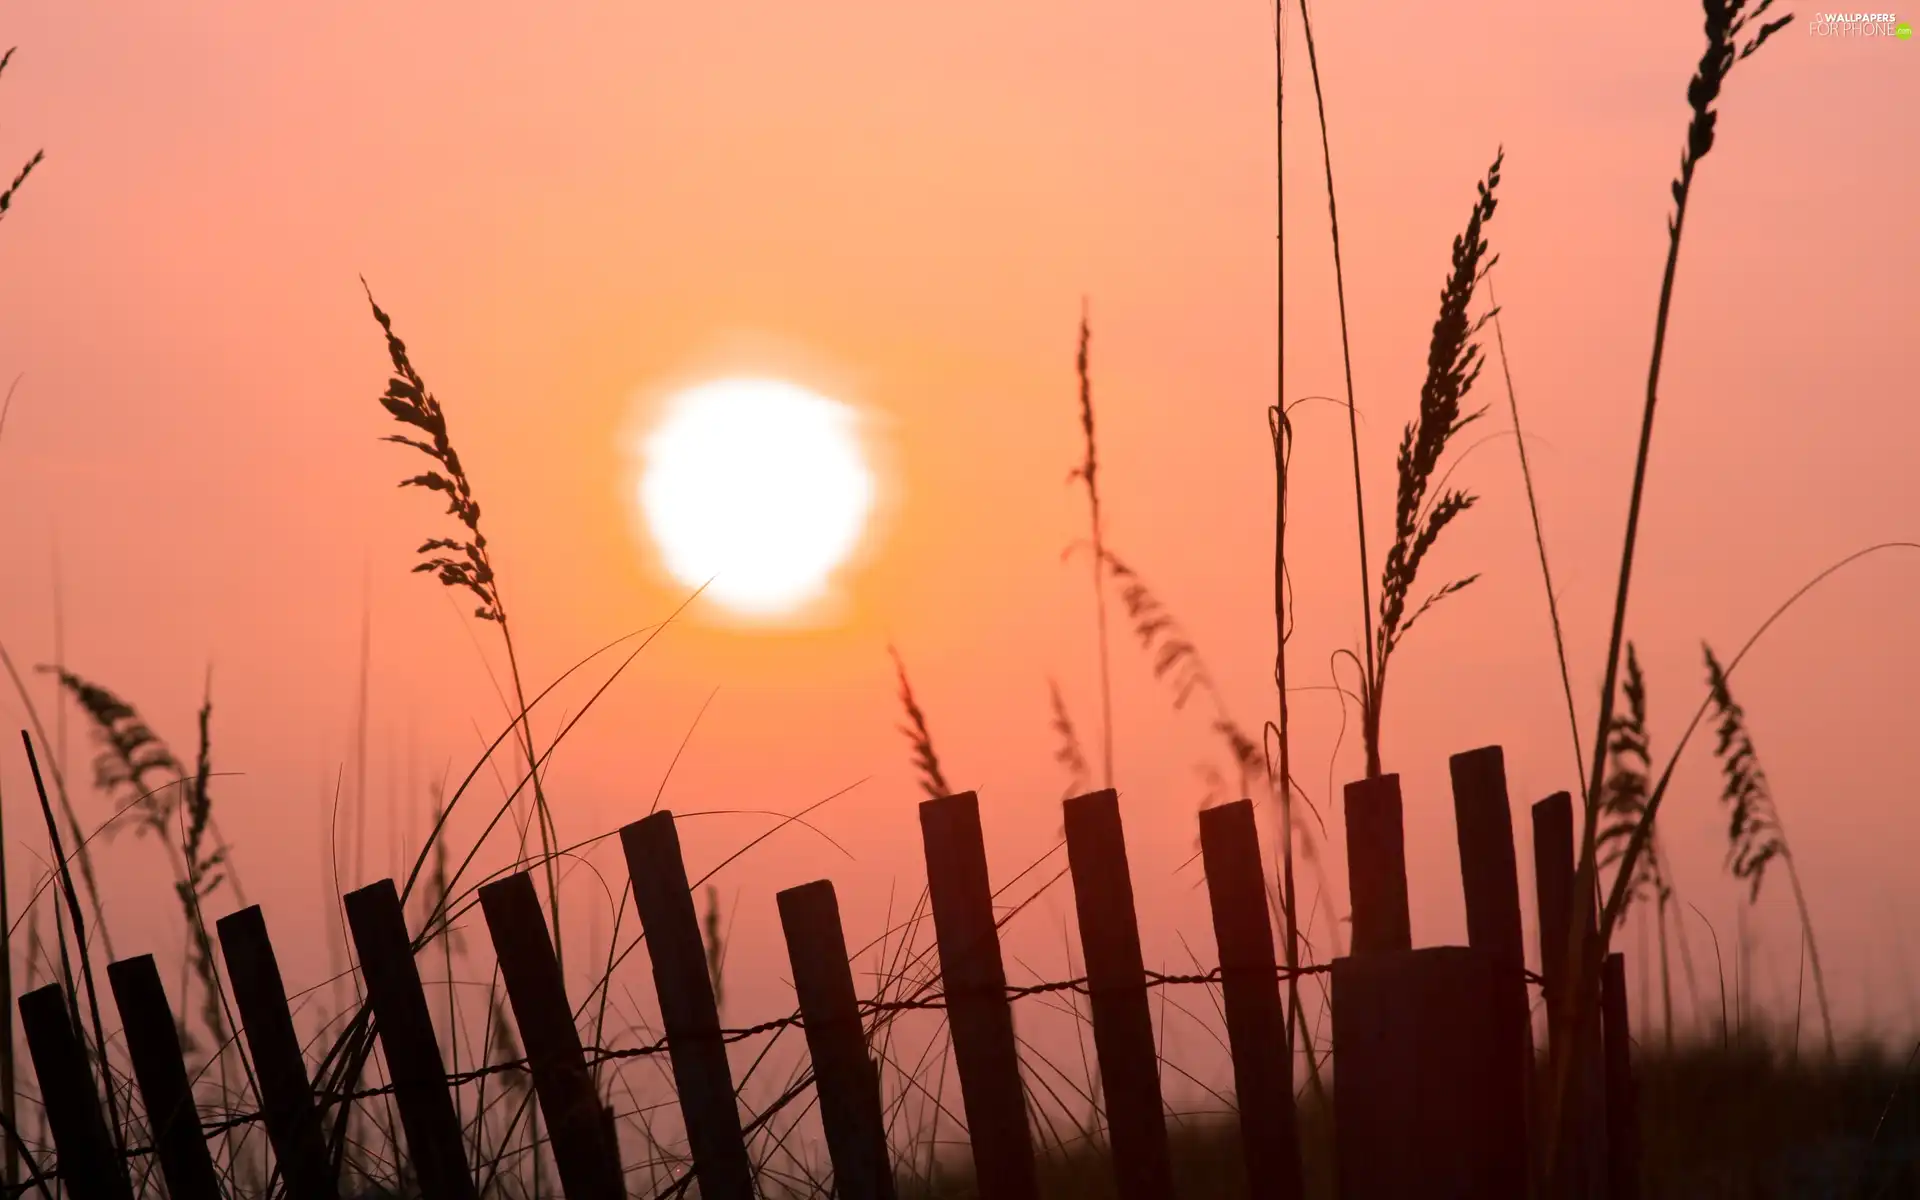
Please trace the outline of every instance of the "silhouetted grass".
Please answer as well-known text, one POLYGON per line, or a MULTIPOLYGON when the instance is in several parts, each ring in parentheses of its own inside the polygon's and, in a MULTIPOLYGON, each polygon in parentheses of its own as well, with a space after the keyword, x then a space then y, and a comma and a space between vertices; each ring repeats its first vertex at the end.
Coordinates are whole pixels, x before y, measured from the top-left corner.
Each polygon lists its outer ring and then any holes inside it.
POLYGON ((1719 720, 1715 750, 1725 781, 1721 799, 1729 811, 1729 866, 1735 878, 1749 884, 1749 902, 1757 900, 1768 863, 1777 858, 1785 865, 1800 921, 1804 944, 1815 982, 1828 1056, 1836 1053, 1835 1037, 1825 980, 1808 904, 1766 774, 1762 768, 1742 709, 1732 696, 1727 674, 1710 649, 1702 645, 1709 678, 1709 691, 1719 720))
MULTIPOLYGON (((1734 64, 1749 57, 1792 17, 1760 22, 1773 0, 1702 0, 1706 45, 1687 90, 1691 116, 1679 174, 1670 187, 1675 207, 1667 222, 1669 240, 1660 293, 1638 444, 1589 775, 1583 782, 1583 814, 1574 892, 1579 897, 1595 891, 1598 875, 1597 836, 1609 743, 1647 465, 1680 248, 1694 173, 1714 145, 1717 115, 1713 107, 1734 64)), ((1603 955, 1626 904, 1627 892, 1650 837, 1661 797, 1658 787, 1647 803, 1645 816, 1625 847, 1610 895, 1598 915, 1599 936, 1590 946, 1581 935, 1581 905, 1568 916, 1569 987, 1556 1002, 1569 1005, 1567 1028, 1581 1027, 1580 1012, 1593 1003, 1603 955)), ((1548 1169, 1565 1141, 1558 1116, 1548 1117, 1548 1169)), ((1551 1081, 1549 1113, 1562 1114, 1567 1081, 1563 1069, 1551 1081)))
POLYGON ((907 675, 903 660, 896 649, 890 646, 889 651, 895 664, 900 698, 907 722, 900 730, 908 739, 913 751, 913 763, 924 791, 933 799, 953 794, 944 776, 925 717, 917 702, 907 675))
POLYGON ((1477 502, 1473 494, 1435 479, 1441 460, 1453 437, 1485 411, 1464 412, 1461 406, 1483 367, 1479 345, 1473 340, 1492 313, 1470 317, 1475 291, 1493 262, 1482 230, 1494 213, 1503 154, 1496 154, 1462 233, 1453 240, 1451 264, 1431 338, 1426 378, 1420 391, 1418 417, 1405 426, 1397 457, 1397 492, 1394 533, 1381 574, 1378 618, 1363 694, 1363 730, 1369 778, 1381 773, 1381 721, 1389 666, 1394 652, 1421 617, 1442 600, 1470 585, 1478 575, 1460 577, 1437 587, 1410 609, 1409 604, 1423 561, 1445 528, 1477 502))

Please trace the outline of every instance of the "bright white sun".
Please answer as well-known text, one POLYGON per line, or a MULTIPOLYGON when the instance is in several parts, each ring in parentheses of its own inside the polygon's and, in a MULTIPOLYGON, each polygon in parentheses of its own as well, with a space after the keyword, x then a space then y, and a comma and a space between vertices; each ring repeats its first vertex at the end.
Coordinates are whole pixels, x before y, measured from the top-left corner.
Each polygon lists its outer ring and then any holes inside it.
POLYGON ((823 596, 834 572, 857 547, 875 501, 876 482, 862 450, 855 410, 795 385, 770 379, 728 379, 697 386, 677 395, 644 443, 638 500, 668 572, 687 586, 708 585, 706 594, 734 612, 762 618, 792 612, 823 596))

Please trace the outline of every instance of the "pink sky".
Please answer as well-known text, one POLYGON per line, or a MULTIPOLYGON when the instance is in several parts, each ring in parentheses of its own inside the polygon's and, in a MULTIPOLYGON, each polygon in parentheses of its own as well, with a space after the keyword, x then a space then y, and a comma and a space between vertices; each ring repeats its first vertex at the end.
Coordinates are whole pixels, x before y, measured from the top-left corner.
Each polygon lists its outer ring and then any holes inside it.
MULTIPOLYGON (((603 641, 666 615, 681 599, 635 534, 619 439, 634 397, 721 367, 790 370, 875 414, 898 482, 838 627, 750 634, 695 613, 649 649, 561 750, 549 786, 567 839, 643 816, 700 703, 719 689, 665 793, 674 810, 797 807, 856 782, 817 822, 854 860, 809 833, 784 834, 720 880, 738 915, 732 1018, 754 1022, 790 1009, 772 893, 826 873, 839 884, 851 942, 877 937, 890 887, 909 899, 923 882, 912 779, 884 646, 900 645, 953 783, 980 791, 997 878, 1048 848, 1059 823, 1046 678, 1056 677, 1090 741, 1098 713, 1089 587, 1058 555, 1084 528, 1072 357, 1080 297, 1089 295, 1109 537, 1181 617, 1249 727, 1271 713, 1271 472, 1263 419, 1275 390, 1272 16, 1262 5, 1028 4, 562 5, 540 14, 439 5, 157 9, 37 0, 8 8, 0 37, 21 47, 0 88, 0 164, 48 150, 0 231, 0 376, 24 375, 0 447, 0 639, 22 664, 52 659, 57 579, 70 666, 129 696, 184 755, 211 662, 219 818, 274 929, 318 935, 325 808, 341 771, 351 789, 362 587, 371 604, 370 879, 388 870, 387 836, 418 838, 427 780, 466 767, 503 720, 468 632, 438 587, 406 571, 439 506, 393 483, 417 464, 381 437, 385 358, 356 277, 364 273, 441 401, 484 506, 530 679, 543 682, 603 641)), ((1516 1, 1461 7, 1327 7, 1318 28, 1341 210, 1373 563, 1391 520, 1393 446, 1414 410, 1448 245, 1497 146, 1505 146, 1495 278, 1569 636, 1584 738, 1591 729, 1699 15, 1685 3, 1595 15, 1516 1)), ((1700 639, 1728 654, 1805 577, 1867 543, 1920 536, 1916 346, 1920 173, 1908 114, 1920 111, 1920 47, 1811 38, 1798 23, 1734 73, 1689 215, 1630 620, 1664 749, 1701 696, 1700 639)), ((1803 871, 1842 1018, 1901 1037, 1920 1021, 1914 806, 1918 555, 1900 552, 1853 567, 1800 606, 1735 678, 1803 871)), ((1409 637, 1393 672, 1384 753, 1405 782, 1416 944, 1464 938, 1445 757, 1492 741, 1506 746, 1516 808, 1573 783, 1573 761, 1513 444, 1480 447, 1454 477, 1484 498, 1442 542, 1431 572, 1483 576, 1409 637)), ((1117 769, 1150 967, 1213 953, 1192 856, 1208 741, 1195 714, 1174 716, 1124 631, 1114 637, 1117 769)), ((1294 503, 1295 679, 1324 685, 1331 654, 1359 638, 1345 415, 1313 403, 1298 411, 1294 503)), ((1324 189, 1302 42, 1288 57, 1288 398, 1341 391, 1324 189)), ((1680 888, 1731 944, 1737 892, 1720 867, 1724 820, 1704 741, 1681 773, 1665 823, 1680 888)), ((154 848, 123 839, 102 852, 121 953, 177 943, 154 848)), ((1315 799, 1361 771, 1356 726, 1320 691, 1294 701, 1299 771, 1315 799)), ((1763 997, 1791 996, 1796 959, 1784 877, 1761 898, 1763 997)), ((12 862, 44 854, 22 762, 0 754, 12 862)), ((682 837, 698 874, 765 820, 689 820, 682 837)), ((1063 890, 1020 945, 1038 973, 1060 976, 1063 890)), ((1496 371, 1473 394, 1494 409, 1476 434, 1510 427, 1496 371)), ((288 974, 315 983, 327 965, 316 948, 288 974)), ((1337 824, 1329 907, 1345 908, 1337 824)), ((88 746, 73 726, 68 769, 84 775, 88 746)))

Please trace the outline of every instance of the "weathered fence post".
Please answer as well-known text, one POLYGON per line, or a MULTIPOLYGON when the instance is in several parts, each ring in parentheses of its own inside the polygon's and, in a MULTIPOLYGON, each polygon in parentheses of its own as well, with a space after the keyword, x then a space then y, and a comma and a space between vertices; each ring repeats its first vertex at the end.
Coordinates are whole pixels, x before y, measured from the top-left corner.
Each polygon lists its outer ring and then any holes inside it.
POLYGON ((998 1200, 1038 1200, 1038 1183, 1012 1018, 998 938, 976 794, 966 792, 921 802, 919 809, 928 879, 948 1019, 980 1195, 998 1200))
POLYGON ((1353 955, 1334 961, 1332 992, 1336 1164, 1341 1200, 1400 1200, 1414 1196, 1488 1200, 1521 1200, 1527 1193, 1524 1080, 1516 1070, 1488 1070, 1488 1063, 1514 1063, 1522 1052, 1507 1014, 1506 964, 1488 951, 1467 947, 1436 947, 1409 951, 1353 955))
POLYGON ((262 1100, 263 1117, 280 1172, 286 1177, 291 1200, 337 1200, 338 1188, 330 1167, 321 1121, 274 952, 269 940, 261 909, 257 904, 219 919, 216 926, 232 992, 262 1100))
POLYGON ((202 1128, 184 1059, 175 1020, 153 957, 145 955, 108 964, 108 974, 151 1132, 170 1200, 221 1200, 220 1184, 202 1128))
POLYGON ((1569 961, 1567 939, 1576 902, 1582 910, 1582 936, 1589 941, 1598 940, 1593 896, 1576 897, 1576 824, 1570 793, 1558 792, 1532 806, 1539 944, 1548 1019, 1548 1086, 1543 1090, 1550 1104, 1556 1094, 1554 1081, 1564 1074, 1565 1085, 1558 1095, 1564 1111, 1542 1115, 1540 1137, 1558 1139, 1552 1194, 1575 1200, 1596 1200, 1605 1194, 1604 1066, 1601 1053, 1597 1005, 1583 1005, 1588 1018, 1579 1029, 1567 1028, 1566 970, 1569 961))
POLYGON ((1522 1081, 1523 1094, 1531 1094, 1534 1071, 1530 1006, 1525 971, 1525 951, 1514 832, 1502 750, 1496 745, 1453 755, 1449 761, 1470 946, 1488 951, 1499 961, 1508 979, 1502 984, 1503 1018, 1513 1026, 1504 1036, 1518 1047, 1512 1068, 1522 1081))
POLYGON ((703 1200, 753 1200, 753 1181, 700 929, 671 812, 662 810, 622 828, 621 838, 635 901, 647 943, 676 1086, 694 1161, 693 1168, 703 1200))
POLYGON ((1398 774, 1387 774, 1346 784, 1344 796, 1351 911, 1351 953, 1357 955, 1408 950, 1411 944, 1401 792, 1398 774))
POLYGON ((1605 1058, 1606 1119, 1610 1200, 1640 1200, 1640 1178, 1637 1091, 1632 1069, 1631 1042, 1624 954, 1615 951, 1606 957, 1602 980, 1602 1005, 1605 1058))
POLYGON ((412 1164, 426 1200, 476 1200, 477 1193, 464 1150, 461 1125, 434 1032, 399 896, 392 879, 386 879, 344 895, 346 914, 412 1164))
POLYGON ((555 1162, 567 1200, 618 1200, 625 1195, 616 1149, 606 1143, 603 1110, 590 1078, 561 973, 531 876, 523 871, 479 887, 479 896, 508 996, 531 1069, 534 1088, 548 1128, 555 1162))
POLYGON ((615 1110, 611 1104, 603 1104, 600 1108, 600 1116, 603 1139, 612 1157, 613 1166, 620 1179, 623 1193, 625 1175, 624 1162, 620 1149, 618 1127, 615 1110))
POLYGON ((1515 848, 1502 748, 1491 746, 1451 756, 1450 766, 1468 931, 1468 944, 1513 961, 1515 988, 1524 1000, 1524 947, 1515 848))
POLYGON ((1277 984, 1277 968, 1254 810, 1250 799, 1201 810, 1199 817, 1204 865, 1222 980, 1223 1003, 1233 1067, 1243 1157, 1250 1200, 1299 1200, 1302 1195, 1301 1165, 1293 1089, 1293 1059, 1285 1009, 1277 984))
POLYGON ((1154 1035, 1123 830, 1115 791, 1107 789, 1064 801, 1065 833, 1086 974, 1096 1054, 1106 1106, 1112 1162, 1120 1200, 1172 1200, 1173 1182, 1154 1035))
POLYGON ((869 1053, 834 888, 829 880, 820 880, 778 892, 777 902, 813 1069, 822 1122, 834 1171, 834 1193, 842 1200, 893 1200, 896 1194, 884 1123, 879 1076, 869 1053))
POLYGON ((62 985, 55 982, 19 997, 18 1006, 23 1030, 40 1087, 43 1105, 55 1145, 57 1174, 75 1200, 132 1200, 132 1184, 103 1117, 86 1050, 72 1022, 68 1000, 62 985))

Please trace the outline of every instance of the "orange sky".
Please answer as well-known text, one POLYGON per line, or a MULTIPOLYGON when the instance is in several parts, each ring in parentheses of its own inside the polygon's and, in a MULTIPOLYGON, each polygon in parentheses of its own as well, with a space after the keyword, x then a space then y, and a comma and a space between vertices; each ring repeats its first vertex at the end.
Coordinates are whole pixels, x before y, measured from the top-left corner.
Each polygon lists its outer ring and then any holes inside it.
MULTIPOLYGON (((1056 676, 1089 740, 1097 716, 1090 590, 1058 554, 1083 528, 1072 356, 1080 296, 1089 295, 1109 534, 1191 630, 1245 725, 1271 711, 1271 476, 1263 415, 1275 391, 1271 14, 1259 4, 609 4, 485 14, 448 4, 151 8, 38 0, 8 8, 2 36, 21 47, 0 88, 0 163, 48 150, 0 231, 0 375, 24 374, 0 450, 0 637, 19 662, 52 659, 57 578, 70 665, 131 697, 183 754, 211 662, 219 815, 274 929, 320 932, 322 799, 351 778, 361 595, 371 599, 370 879, 387 870, 386 830, 417 838, 427 779, 465 767, 502 722, 472 638, 409 555, 443 524, 430 498, 392 485, 417 465, 383 436, 384 355, 356 277, 364 272, 441 400, 482 501, 531 682, 679 602, 634 534, 618 439, 633 397, 723 366, 792 371, 883 420, 897 488, 840 627, 753 635, 695 616, 651 647, 561 750, 550 783, 564 837, 587 837, 643 814, 702 700, 719 689, 665 793, 673 809, 793 808, 858 782, 818 818, 852 861, 812 834, 785 834, 721 879, 738 934, 733 1018, 787 1011, 773 891, 829 873, 857 944, 878 935, 888 891, 922 884, 911 776, 884 645, 901 646, 951 779, 980 791, 998 878, 1050 846, 1059 822, 1046 678, 1056 676)), ((1594 16, 1515 0, 1456 8, 1328 5, 1317 29, 1332 125, 1373 547, 1387 538, 1395 441, 1414 408, 1448 245, 1497 146, 1508 154, 1490 239, 1589 738, 1670 203, 1700 31, 1695 5, 1594 16)), ((1657 744, 1668 748, 1700 694, 1699 639, 1730 653, 1776 602, 1827 562, 1874 541, 1920 535, 1915 366, 1920 180, 1908 114, 1920 111, 1920 47, 1813 39, 1797 24, 1734 74, 1689 219, 1629 628, 1648 670, 1657 744)), ((1858 565, 1797 609, 1736 678, 1802 868, 1843 1018, 1899 1034, 1920 1022, 1913 744, 1917 555, 1858 565)), ((1445 539, 1431 571, 1483 575, 1409 638, 1391 676, 1385 755, 1405 779, 1416 943, 1464 937, 1445 756, 1490 741, 1506 745, 1517 806, 1574 783, 1567 731, 1512 441, 1480 447, 1454 476, 1484 498, 1445 539)), ((1194 713, 1175 717, 1125 633, 1115 634, 1117 764, 1150 966, 1212 954, 1192 856, 1208 740, 1194 713)), ((1324 685, 1331 653, 1359 637, 1345 417, 1328 404, 1300 409, 1295 483, 1296 679, 1324 685)), ((1288 74, 1289 398, 1342 387, 1323 184, 1302 43, 1288 74)), ((1717 780, 1695 755, 1665 823, 1681 892, 1711 917, 1730 956, 1736 892, 1721 872, 1717 780)), ((103 852, 122 954, 175 939, 152 850, 124 839, 103 852)), ((1360 771, 1357 736, 1325 691, 1294 702, 1300 772, 1315 798, 1360 771)), ((1784 877, 1761 900, 1763 995, 1790 997, 1796 965, 1784 877)), ((43 854, 18 752, 0 755, 12 860, 43 854)), ((703 872, 763 819, 687 821, 688 860, 703 872)), ((1040 974, 1060 975, 1061 891, 1023 954, 1040 974)), ((1491 372, 1474 395, 1505 430, 1505 397, 1491 372)), ((72 726, 68 768, 84 774, 87 744, 72 726)))

